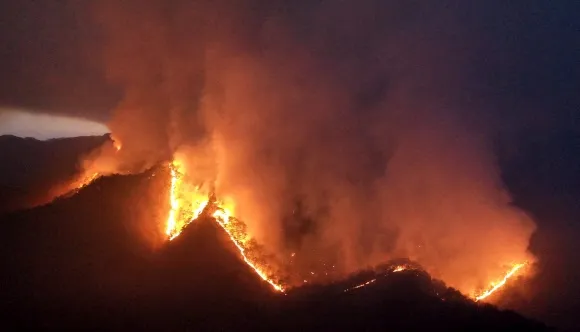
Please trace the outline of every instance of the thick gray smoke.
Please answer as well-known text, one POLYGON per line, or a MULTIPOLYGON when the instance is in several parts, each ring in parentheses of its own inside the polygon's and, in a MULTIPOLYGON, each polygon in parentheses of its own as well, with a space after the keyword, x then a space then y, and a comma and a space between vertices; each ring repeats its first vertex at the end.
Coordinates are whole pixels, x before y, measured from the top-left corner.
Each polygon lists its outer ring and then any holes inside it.
POLYGON ((98 3, 98 20, 106 32, 106 67, 109 78, 124 89, 125 95, 109 125, 115 139, 122 143, 121 152, 106 146, 86 160, 86 167, 101 172, 138 171, 172 157, 185 161, 188 174, 214 188, 217 195, 235 201, 235 214, 248 223, 251 234, 269 249, 283 257, 293 252, 306 261, 324 260, 345 273, 392 258, 407 257, 419 261, 429 272, 467 293, 501 275, 510 264, 532 259, 526 248, 535 225, 526 215, 511 206, 509 195, 503 188, 490 144, 493 131, 487 124, 486 110, 490 105, 469 103, 470 57, 478 48, 462 24, 457 8, 425 2, 375 1, 194 1, 112 1, 98 3))

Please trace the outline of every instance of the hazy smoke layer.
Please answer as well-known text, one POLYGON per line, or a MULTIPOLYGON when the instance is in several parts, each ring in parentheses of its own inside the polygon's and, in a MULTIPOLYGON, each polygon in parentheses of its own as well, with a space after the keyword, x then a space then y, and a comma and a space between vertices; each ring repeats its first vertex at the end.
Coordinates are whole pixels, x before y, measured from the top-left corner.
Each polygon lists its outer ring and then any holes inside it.
POLYGON ((87 158, 86 167, 103 172, 135 172, 174 156, 184 161, 193 180, 236 202, 236 215, 247 222, 254 237, 282 257, 293 252, 308 266, 323 261, 345 272, 397 257, 411 257, 451 285, 468 292, 504 272, 505 265, 531 258, 526 248, 535 224, 511 205, 509 196, 503 189, 489 143, 493 130, 486 125, 486 105, 469 101, 470 58, 478 48, 455 7, 428 2, 370 1, 202 1, 112 1, 98 3, 98 23, 103 25, 108 43, 105 56, 108 77, 123 88, 126 95, 116 110, 110 124, 114 137, 124 146, 118 153, 109 145, 87 158))

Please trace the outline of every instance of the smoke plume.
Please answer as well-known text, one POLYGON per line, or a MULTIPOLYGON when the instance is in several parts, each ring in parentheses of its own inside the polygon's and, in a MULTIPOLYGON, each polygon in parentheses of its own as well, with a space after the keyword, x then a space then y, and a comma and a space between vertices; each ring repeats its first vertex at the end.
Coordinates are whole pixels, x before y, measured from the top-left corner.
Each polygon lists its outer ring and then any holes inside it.
POLYGON ((106 72, 109 79, 122 88, 125 94, 109 123, 114 139, 122 144, 120 152, 107 145, 85 159, 85 168, 102 173, 137 172, 175 157, 183 162, 192 181, 235 203, 235 215, 247 223, 251 234, 269 250, 285 258, 294 252, 305 267, 321 263, 345 273, 394 258, 407 257, 417 261, 435 276, 467 293, 504 273, 506 264, 533 259, 526 249, 535 225, 525 214, 511 206, 509 193, 503 188, 491 144, 494 132, 486 115, 491 105, 470 100, 470 60, 480 45, 470 36, 455 7, 416 1, 404 2, 378 0, 358 1, 184 1, 127 1, 99 2, 97 20, 104 27, 106 72))

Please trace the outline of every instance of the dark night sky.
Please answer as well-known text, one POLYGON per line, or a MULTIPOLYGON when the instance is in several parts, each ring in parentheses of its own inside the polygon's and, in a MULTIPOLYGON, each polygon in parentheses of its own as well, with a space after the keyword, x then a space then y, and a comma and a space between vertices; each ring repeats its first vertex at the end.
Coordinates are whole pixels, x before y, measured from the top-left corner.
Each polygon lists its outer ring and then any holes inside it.
POLYGON ((0 89, 0 101, 5 106, 35 110, 49 110, 55 112, 103 120, 107 119, 107 110, 114 106, 116 98, 115 92, 106 82, 103 76, 97 26, 90 23, 92 19, 87 2, 65 0, 61 1, 10 0, 0 3, 0 22, 2 33, 0 37, 0 71, 2 78, 0 89))
MULTIPOLYGON (((486 100, 497 107, 500 123, 549 126, 553 128, 562 126, 578 128, 576 113, 580 104, 578 94, 580 71, 577 61, 580 57, 580 21, 578 17, 580 6, 579 1, 534 1, 445 1, 448 12, 459 13, 465 27, 456 33, 470 37, 474 42, 467 44, 464 38, 456 47, 459 52, 464 48, 476 48, 469 62, 473 71, 469 76, 469 98, 486 100)), ((0 104, 45 110, 102 120, 106 120, 120 94, 104 80, 99 29, 91 13, 91 1, 82 2, 70 0, 52 1, 10 0, 0 3, 0 23, 2 27, 0 38, 0 72, 2 76, 0 91, 0 104)))

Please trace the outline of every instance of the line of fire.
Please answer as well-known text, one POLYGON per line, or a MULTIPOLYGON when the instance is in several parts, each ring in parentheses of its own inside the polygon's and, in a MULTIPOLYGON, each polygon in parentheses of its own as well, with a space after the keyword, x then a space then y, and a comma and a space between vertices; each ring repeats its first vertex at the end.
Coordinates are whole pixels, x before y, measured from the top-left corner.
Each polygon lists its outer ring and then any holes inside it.
MULTIPOLYGON (((235 203, 221 200, 211 192, 204 191, 202 187, 189 183, 182 162, 176 159, 166 165, 169 172, 169 195, 167 199, 170 208, 165 222, 164 235, 167 242, 174 240, 186 229, 189 224, 194 223, 201 217, 209 217, 225 231, 231 241, 237 249, 242 260, 261 279, 270 286, 274 292, 284 294, 304 284, 319 282, 325 278, 315 278, 318 273, 310 272, 305 275, 297 275, 296 271, 290 279, 287 274, 279 271, 288 271, 288 262, 275 261, 272 255, 268 255, 263 248, 249 233, 245 223, 234 216, 235 203)), ((493 297, 511 284, 517 281, 519 277, 525 277, 529 261, 521 262, 506 262, 506 272, 502 275, 498 275, 484 288, 475 289, 471 292, 464 295, 476 302, 484 302, 493 297)), ((74 195, 100 177, 99 173, 91 173, 80 178, 71 185, 63 196, 69 196, 74 195)), ((390 264, 382 273, 383 275, 397 273, 419 271, 423 269, 415 263, 390 264)), ((376 277, 342 290, 346 292, 353 292, 365 287, 371 286, 377 281, 376 277)), ((117 151, 121 150, 121 145, 116 142, 115 147, 117 151)), ((294 252, 289 260, 290 263, 295 256, 294 252)), ((327 277, 329 272, 323 272, 327 277)))

